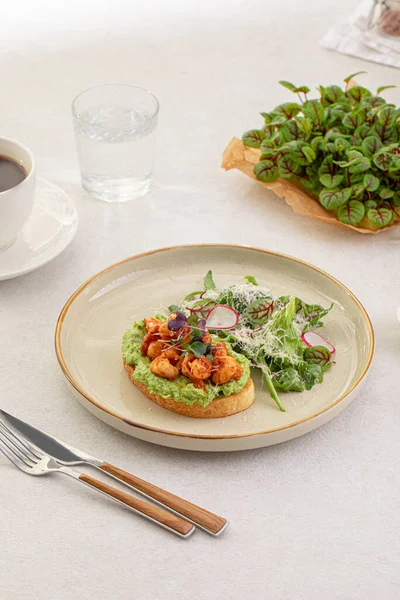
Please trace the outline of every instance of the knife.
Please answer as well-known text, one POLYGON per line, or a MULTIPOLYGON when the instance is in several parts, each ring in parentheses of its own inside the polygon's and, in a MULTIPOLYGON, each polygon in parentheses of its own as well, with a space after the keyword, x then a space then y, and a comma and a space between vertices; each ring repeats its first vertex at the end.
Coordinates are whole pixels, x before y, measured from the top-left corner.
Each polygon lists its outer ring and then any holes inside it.
POLYGON ((32 444, 49 455, 63 465, 70 466, 84 464, 90 465, 123 483, 130 488, 163 507, 184 518, 211 535, 218 536, 229 526, 227 520, 144 480, 137 477, 113 465, 92 456, 74 447, 69 444, 34 427, 0 409, 0 416, 9 428, 13 430, 15 434, 25 437, 32 444))

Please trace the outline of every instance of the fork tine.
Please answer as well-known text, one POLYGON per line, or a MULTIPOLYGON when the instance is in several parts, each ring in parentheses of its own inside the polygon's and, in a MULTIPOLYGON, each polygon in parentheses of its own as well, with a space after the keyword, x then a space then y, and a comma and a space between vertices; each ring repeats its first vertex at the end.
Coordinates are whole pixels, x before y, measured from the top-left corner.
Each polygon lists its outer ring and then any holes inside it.
POLYGON ((10 436, 17 442, 19 446, 23 446, 24 450, 28 450, 28 455, 29 459, 32 454, 36 463, 36 459, 40 459, 43 458, 44 454, 35 448, 26 440, 22 436, 17 434, 14 430, 7 426, 0 418, 0 431, 4 429, 4 435, 8 434, 10 436))
POLYGON ((3 438, 0 433, 0 449, 7 458, 16 466, 20 469, 26 472, 33 468, 33 464, 27 462, 27 459, 23 460, 16 452, 8 442, 3 438))
POLYGON ((27 468, 26 464, 22 462, 18 457, 9 450, 7 445, 3 442, 2 438, 0 438, 0 450, 4 455, 7 458, 18 468, 26 472, 27 468))
POLYGON ((3 444, 7 446, 9 450, 21 460, 28 466, 32 466, 36 464, 37 459, 35 460, 30 457, 26 452, 24 452, 21 446, 17 444, 17 443, 13 437, 9 435, 0 427, 0 440, 2 440, 3 444))

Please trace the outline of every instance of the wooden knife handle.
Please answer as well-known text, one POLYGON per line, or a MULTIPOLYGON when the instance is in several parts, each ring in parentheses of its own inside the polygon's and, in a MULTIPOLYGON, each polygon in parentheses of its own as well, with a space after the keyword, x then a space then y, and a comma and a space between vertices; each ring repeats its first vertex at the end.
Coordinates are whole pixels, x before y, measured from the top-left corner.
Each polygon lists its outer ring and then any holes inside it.
POLYGON ((218 535, 223 529, 227 525, 227 521, 223 518, 189 502, 158 487, 116 467, 110 464, 103 462, 99 468, 127 484, 131 486, 136 490, 153 499, 159 503, 175 511, 213 535, 218 535))
POLYGON ((112 487, 105 483, 85 474, 79 474, 79 480, 111 497, 116 500, 124 504, 145 516, 172 530, 176 533, 182 536, 188 536, 194 529, 193 525, 175 515, 168 512, 156 506, 154 506, 129 494, 112 487))

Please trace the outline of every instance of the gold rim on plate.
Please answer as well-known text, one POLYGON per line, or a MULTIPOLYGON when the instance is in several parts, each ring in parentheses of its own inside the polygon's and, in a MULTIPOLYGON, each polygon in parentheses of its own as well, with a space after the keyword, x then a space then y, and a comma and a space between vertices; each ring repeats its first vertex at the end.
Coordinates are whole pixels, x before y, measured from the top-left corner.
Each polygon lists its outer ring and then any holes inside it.
POLYGON ((66 378, 77 392, 97 408, 128 425, 166 435, 191 438, 216 440, 223 439, 231 439, 269 434, 291 428, 311 420, 328 411, 341 402, 358 386, 369 370, 373 356, 375 343, 374 333, 371 321, 364 307, 353 293, 343 284, 325 271, 300 259, 285 254, 256 247, 231 244, 185 244, 157 249, 132 256, 113 264, 94 275, 83 284, 73 293, 64 306, 58 318, 55 333, 55 348, 57 359, 66 378), (129 420, 99 403, 81 388, 70 372, 64 360, 60 342, 62 325, 69 308, 75 300, 88 285, 107 272, 127 262, 139 259, 148 256, 177 249, 204 248, 212 248, 214 247, 250 250, 292 261, 305 266, 325 276, 344 290, 352 299, 364 315, 370 335, 370 344, 367 362, 361 374, 350 388, 331 404, 307 417, 283 426, 252 433, 225 435, 196 435, 188 433, 176 432, 165 430, 129 420))

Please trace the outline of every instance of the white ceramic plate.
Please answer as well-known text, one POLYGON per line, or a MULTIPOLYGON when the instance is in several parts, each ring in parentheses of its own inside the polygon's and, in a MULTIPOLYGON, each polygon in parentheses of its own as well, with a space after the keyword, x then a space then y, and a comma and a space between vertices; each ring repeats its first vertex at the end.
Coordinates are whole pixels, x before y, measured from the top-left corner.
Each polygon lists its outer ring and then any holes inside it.
POLYGON ((17 277, 30 272, 48 263, 64 251, 74 238, 78 225, 78 216, 74 203, 65 191, 56 185, 38 176, 36 181, 35 202, 32 214, 28 222, 19 235, 13 245, 0 253, 0 281, 17 277))
POLYGON ((221 451, 240 450, 265 446, 295 438, 324 424, 346 407, 358 392, 370 366, 374 345, 373 330, 367 313, 351 292, 330 275, 308 264, 290 257, 259 249, 222 245, 201 245, 162 249, 136 256, 116 264, 96 275, 77 290, 62 310, 56 329, 56 351, 62 369, 83 404, 95 415, 117 429, 144 440, 171 447, 204 451, 221 451), (280 412, 261 384, 258 375, 254 377, 257 391, 255 404, 246 411, 223 419, 194 419, 175 414, 152 403, 130 382, 123 368, 120 349, 122 336, 132 323, 182 299, 188 292, 201 288, 204 275, 211 268, 218 287, 242 281, 243 276, 251 274, 262 284, 267 285, 275 295, 293 294, 310 303, 319 303, 328 307, 333 301, 336 305, 325 319, 324 335, 336 345, 336 364, 325 375, 324 382, 308 392, 282 394, 287 413, 280 412))

